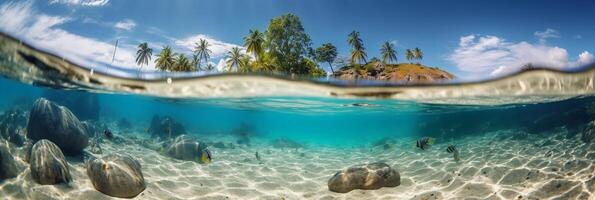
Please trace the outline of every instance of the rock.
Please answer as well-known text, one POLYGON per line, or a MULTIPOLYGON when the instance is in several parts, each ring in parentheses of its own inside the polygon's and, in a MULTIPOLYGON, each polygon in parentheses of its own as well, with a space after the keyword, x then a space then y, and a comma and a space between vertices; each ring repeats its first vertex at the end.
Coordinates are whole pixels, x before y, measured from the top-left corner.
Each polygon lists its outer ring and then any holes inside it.
POLYGON ((290 139, 284 138, 279 138, 281 139, 277 139, 272 142, 272 146, 275 148, 303 148, 303 145, 297 142, 290 139))
POLYGON ((113 197, 128 198, 132 198, 143 192, 146 186, 141 169, 141 164, 130 156, 123 156, 115 154, 111 154, 102 158, 90 160, 87 164, 87 174, 93 185, 97 190, 105 194, 113 197))
POLYGON ((8 147, 5 143, 0 140, 0 180, 2 180, 16 177, 20 172, 21 170, 19 166, 15 160, 13 155, 10 152, 8 147))
POLYGON ((30 113, 29 121, 27 129, 27 136, 35 142, 42 139, 47 139, 58 145, 63 152, 70 155, 78 155, 84 148, 88 146, 88 140, 89 138, 82 123, 78 119, 68 108, 59 105, 42 98, 36 101, 30 113))
POLYGON ((387 164, 378 162, 378 163, 365 164, 353 166, 338 172, 328 180, 328 187, 330 191, 341 193, 346 193, 355 189, 364 189, 369 190, 374 189, 378 189, 382 187, 395 187, 400 185, 400 174, 389 166, 387 164))
POLYGON ((30 162, 30 166, 31 174, 34 180, 40 184, 45 185, 49 185, 56 184, 64 182, 66 183, 70 182, 71 178, 70 172, 66 161, 64 156, 57 145, 46 139, 42 139, 35 143, 31 149, 30 162))
POLYGON ((581 136, 581 140, 586 143, 590 143, 595 140, 595 121, 591 121, 587 126, 582 132, 581 136))
POLYGON ((173 138, 187 133, 186 132, 185 127, 180 123, 176 121, 171 117, 167 116, 163 117, 160 117, 159 115, 154 115, 151 121, 151 123, 150 127, 148 131, 151 133, 151 137, 155 137, 163 139, 173 138))
POLYGON ((384 64, 379 61, 372 61, 367 64, 359 67, 347 66, 341 68, 331 75, 332 77, 344 80, 355 80, 359 79, 370 80, 384 80, 389 81, 412 82, 433 82, 450 80, 454 78, 454 75, 435 67, 430 67, 419 64, 399 63, 401 64, 384 64))
POLYGON ((12 143, 18 146, 22 146, 26 139, 23 133, 27 125, 28 117, 28 113, 19 109, 10 110, 3 113, 0 117, 0 138, 3 138, 12 143))
POLYGON ((97 95, 92 93, 69 91, 55 90, 48 90, 44 92, 43 96, 49 100, 69 108, 80 120, 98 120, 100 112, 100 106, 99 99, 97 95))
POLYGON ((176 159, 192 161, 201 162, 202 153, 205 148, 206 150, 206 145, 189 136, 185 135, 181 135, 176 137, 174 141, 165 148, 165 154, 176 159))

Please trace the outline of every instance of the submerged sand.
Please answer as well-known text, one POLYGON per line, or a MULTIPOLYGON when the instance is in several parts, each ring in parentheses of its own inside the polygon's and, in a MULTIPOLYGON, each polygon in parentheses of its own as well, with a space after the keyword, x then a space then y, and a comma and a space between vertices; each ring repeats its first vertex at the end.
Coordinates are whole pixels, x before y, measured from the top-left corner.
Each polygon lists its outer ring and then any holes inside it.
MULTIPOLYGON (((233 149, 212 148, 213 162, 207 165, 165 157, 141 144, 143 139, 130 139, 124 144, 102 143, 103 155, 110 153, 119 153, 132 155, 140 161, 148 188, 134 199, 415 199, 595 199, 595 144, 586 145, 576 136, 568 136, 563 132, 546 136, 530 135, 518 138, 519 133, 502 131, 455 141, 460 151, 461 161, 457 162, 445 150, 448 143, 439 143, 424 151, 414 148, 413 138, 399 139, 395 148, 388 150, 365 147, 342 148, 315 147, 311 145, 304 149, 274 149, 265 141, 257 141, 250 147, 240 147, 233 149), (401 175, 401 185, 393 188, 384 188, 376 190, 355 190, 345 194, 330 192, 327 187, 327 180, 339 170, 355 164, 383 161, 399 171, 401 175), (262 163, 253 158, 257 150, 263 158, 262 163)), ((68 158, 74 182, 57 185, 39 185, 32 180, 28 168, 16 178, 0 182, 0 199, 114 199, 95 190, 87 177, 82 158, 68 158)), ((206 140, 221 141, 223 137, 217 136, 206 140)))

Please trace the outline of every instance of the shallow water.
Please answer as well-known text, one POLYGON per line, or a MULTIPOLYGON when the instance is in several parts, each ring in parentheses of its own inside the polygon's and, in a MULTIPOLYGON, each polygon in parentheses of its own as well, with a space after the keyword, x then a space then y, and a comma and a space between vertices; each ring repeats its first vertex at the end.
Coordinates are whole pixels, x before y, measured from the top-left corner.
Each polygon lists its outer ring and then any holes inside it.
MULTIPOLYGON (((21 167, 17 177, 0 180, 0 198, 5 199, 108 199, 113 198, 96 190, 86 174, 86 159, 115 153, 130 155, 139 161, 147 188, 135 198, 140 199, 449 199, 453 198, 498 199, 595 199, 595 152, 591 121, 595 120, 595 101, 593 85, 595 69, 589 68, 573 72, 536 70, 496 80, 476 83, 444 83, 437 85, 405 85, 397 83, 368 82, 361 83, 326 80, 289 79, 277 76, 251 75, 216 75, 195 77, 191 74, 145 74, 139 80, 137 72, 114 69, 90 68, 74 64, 55 56, 38 51, 7 36, 0 36, 0 71, 4 78, 0 79, 0 113, 5 114, 16 108, 26 116, 37 99, 46 98, 68 108, 81 120, 98 124, 100 130, 90 136, 101 135, 104 129, 110 129, 119 140, 102 140, 102 154, 85 149, 84 156, 66 156, 73 179, 70 183, 39 185, 31 177, 28 163, 24 161, 28 145, 5 141, 21 167), (401 184, 396 187, 386 187, 376 190, 355 190, 348 193, 329 192, 327 181, 337 172, 350 166, 373 162, 383 162, 400 172, 401 184), (184 127, 185 133, 208 145, 213 158, 210 164, 175 159, 162 153, 158 147, 168 140, 152 138, 152 120, 155 115, 167 116, 184 127), (415 147, 416 140, 426 136, 436 138, 435 144, 424 150, 415 147), (462 160, 456 162, 446 149, 451 144, 457 146, 462 160), (256 159, 255 152, 259 152, 261 159, 256 159), (278 140, 294 142, 280 144, 278 140)), ((19 134, 25 135, 26 127, 21 127, 19 134)))

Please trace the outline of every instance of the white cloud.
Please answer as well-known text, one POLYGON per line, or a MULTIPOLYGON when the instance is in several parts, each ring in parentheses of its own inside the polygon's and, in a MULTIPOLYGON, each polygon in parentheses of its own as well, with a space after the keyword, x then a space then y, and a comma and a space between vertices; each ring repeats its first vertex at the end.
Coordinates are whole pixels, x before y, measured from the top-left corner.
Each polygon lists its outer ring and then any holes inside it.
POLYGON ((195 43, 199 41, 200 39, 204 39, 210 44, 209 48, 212 52, 211 58, 221 58, 226 56, 229 51, 234 47, 242 48, 242 52, 245 52, 243 47, 241 46, 217 40, 203 34, 199 34, 193 36, 182 39, 174 39, 174 43, 178 46, 185 50, 189 52, 193 52, 194 50, 195 43))
POLYGON ((50 4, 63 4, 76 6, 80 5, 81 6, 87 6, 91 7, 98 6, 103 6, 110 2, 108 1, 110 0, 49 0, 50 4))
POLYGON ((581 54, 577 60, 571 60, 566 49, 555 46, 548 46, 544 44, 531 44, 523 41, 518 43, 509 42, 502 38, 494 36, 487 36, 469 35, 460 38, 459 46, 448 56, 448 60, 456 64, 459 70, 467 73, 471 76, 480 77, 484 77, 488 74, 492 76, 499 76, 518 71, 525 64, 530 63, 536 66, 547 67, 557 69, 564 69, 586 64, 593 61, 593 55, 586 51, 581 54))
POLYGON ((133 29, 136 25, 136 24, 133 20, 127 19, 124 20, 119 22, 118 22, 113 26, 116 27, 114 28, 121 29, 129 31, 133 29))
POLYGON ((534 33, 535 37, 536 37, 539 39, 540 43, 545 43, 548 38, 560 38, 560 35, 558 31, 554 29, 548 28, 546 30, 541 32, 537 31, 534 33))
MULTIPOLYGON (((129 45, 122 41, 121 42, 113 63, 111 63, 114 47, 113 41, 105 42, 71 33, 58 27, 71 19, 65 17, 57 16, 53 16, 37 13, 32 8, 32 1, 22 1, 20 2, 8 2, 0 5, 0 29, 12 35, 15 35, 34 46, 42 48, 64 57, 77 63, 89 67, 105 66, 110 63, 116 66, 122 67, 137 68, 135 61, 135 54, 136 50, 134 45, 129 45)), ((154 69, 154 63, 149 63, 149 69, 154 69)))
POLYGON ((595 63, 595 56, 589 52, 587 51, 585 51, 580 54, 578 60, 573 64, 576 66, 581 66, 593 63, 594 61, 595 63))

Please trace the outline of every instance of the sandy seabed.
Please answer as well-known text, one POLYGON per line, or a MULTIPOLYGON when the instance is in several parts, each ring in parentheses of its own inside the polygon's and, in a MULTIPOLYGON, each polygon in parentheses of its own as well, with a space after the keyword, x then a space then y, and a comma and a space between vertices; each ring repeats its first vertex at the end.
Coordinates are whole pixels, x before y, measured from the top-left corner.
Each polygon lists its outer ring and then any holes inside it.
MULTIPOLYGON (((124 144, 102 143, 103 154, 114 153, 129 154, 140 161, 147 186, 146 190, 134 199, 330 199, 557 199, 595 199, 595 144, 585 144, 577 136, 567 137, 565 133, 551 134, 547 136, 529 135, 525 138, 516 139, 514 131, 502 131, 455 141, 460 151, 461 161, 457 162, 445 150, 448 144, 438 142, 428 150, 414 149, 414 138, 402 138, 395 148, 388 150, 359 147, 351 148, 308 147, 303 149, 275 149, 263 141, 256 140, 255 145, 230 149, 211 148, 214 162, 207 165, 166 157, 142 145, 142 139, 129 139, 124 144), (348 193, 331 193, 327 187, 327 180, 339 170, 353 165, 378 161, 384 162, 401 172, 401 186, 373 190, 355 190, 348 193), (256 160, 254 154, 257 150, 262 155, 262 163, 256 160)), ((68 158, 73 179, 70 184, 48 185, 39 185, 32 180, 28 168, 17 177, 0 182, 0 199, 116 199, 95 190, 87 176, 82 158, 68 158)), ((220 141, 226 137, 213 137, 206 140, 220 141)), ((20 158, 23 150, 16 151, 20 158)))

